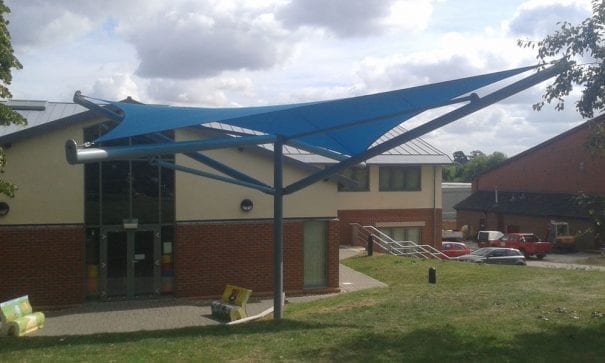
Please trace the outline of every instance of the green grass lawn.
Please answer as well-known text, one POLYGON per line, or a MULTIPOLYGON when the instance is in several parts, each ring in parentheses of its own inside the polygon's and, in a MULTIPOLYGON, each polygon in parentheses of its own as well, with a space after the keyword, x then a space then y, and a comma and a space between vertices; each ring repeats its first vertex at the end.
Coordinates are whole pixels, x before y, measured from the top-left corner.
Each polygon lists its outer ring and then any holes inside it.
POLYGON ((234 326, 212 326, 163 331, 86 336, 5 338, 0 339, 0 362, 50 362, 89 361, 143 362, 154 361, 178 362, 183 361, 341 361, 372 362, 377 361, 494 362, 602 362, 605 358, 605 272, 513 266, 477 265, 453 262, 419 261, 393 256, 354 257, 342 263, 387 283, 389 287, 342 294, 308 303, 286 305, 284 320, 259 322, 234 326), (437 284, 428 284, 428 270, 433 265, 437 270, 437 284))

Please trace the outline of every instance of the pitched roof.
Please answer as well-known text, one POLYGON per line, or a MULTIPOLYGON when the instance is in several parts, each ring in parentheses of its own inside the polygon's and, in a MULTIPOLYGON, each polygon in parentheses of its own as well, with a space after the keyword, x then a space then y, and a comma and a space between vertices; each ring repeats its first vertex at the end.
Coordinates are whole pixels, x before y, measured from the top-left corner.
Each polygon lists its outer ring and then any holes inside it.
POLYGON ((79 115, 83 116, 92 114, 87 109, 77 104, 68 102, 33 101, 29 100, 10 100, 3 103, 10 108, 16 111, 27 119, 28 124, 26 126, 16 125, 11 125, 4 127, 0 127, 0 142, 11 142, 40 134, 52 128, 57 128, 64 127, 66 123, 73 122, 77 122, 83 120, 73 116, 79 115))
POLYGON ((491 168, 485 170, 474 178, 477 179, 484 175, 507 165, 526 156, 531 154, 536 151, 557 142, 586 128, 589 127, 592 122, 605 122, 605 113, 594 118, 580 124, 554 137, 543 142, 512 157, 508 158, 502 162, 497 164, 491 168))
POLYGON ((529 216, 538 217, 567 217, 584 219, 589 218, 587 214, 577 207, 574 194, 554 193, 501 192, 491 191, 477 191, 453 207, 458 211, 464 210, 529 216))

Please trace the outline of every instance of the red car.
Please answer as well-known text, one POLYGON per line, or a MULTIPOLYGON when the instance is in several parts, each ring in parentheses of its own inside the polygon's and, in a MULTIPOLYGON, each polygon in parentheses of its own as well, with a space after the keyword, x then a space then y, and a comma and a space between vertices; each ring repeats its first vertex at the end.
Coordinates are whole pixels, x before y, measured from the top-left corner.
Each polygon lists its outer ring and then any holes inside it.
POLYGON ((546 254, 551 252, 552 246, 551 242, 542 242, 534 233, 509 233, 499 240, 490 242, 492 247, 501 247, 514 248, 519 250, 528 258, 533 255, 540 259, 544 258, 546 254))
POLYGON ((443 241, 442 244, 441 252, 449 257, 456 257, 468 254, 470 254, 471 250, 466 244, 461 242, 457 242, 443 241))

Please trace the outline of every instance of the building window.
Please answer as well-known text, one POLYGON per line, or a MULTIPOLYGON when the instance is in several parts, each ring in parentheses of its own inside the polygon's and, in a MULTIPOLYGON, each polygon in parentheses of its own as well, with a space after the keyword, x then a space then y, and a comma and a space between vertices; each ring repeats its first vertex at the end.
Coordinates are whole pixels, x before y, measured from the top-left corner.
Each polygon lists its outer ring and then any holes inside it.
MULTIPOLYGON (((129 161, 108 161, 97 163, 92 163, 84 165, 85 177, 85 222, 88 227, 115 225, 122 225, 124 219, 137 219, 139 224, 172 224, 175 220, 175 183, 174 170, 151 165, 145 160, 131 160, 129 161)), ((114 126, 110 123, 103 123, 84 129, 84 140, 90 142, 109 131, 114 126)), ((139 136, 105 143, 101 146, 131 145, 146 144, 154 141, 146 136, 139 136)), ((161 159, 168 161, 174 161, 174 155, 162 155, 161 159)), ((171 139, 175 138, 173 132, 167 132, 163 134, 171 139)))
POLYGON ((369 167, 352 167, 348 168, 341 172, 341 176, 342 175, 357 182, 357 186, 349 186, 338 183, 338 191, 341 192, 366 191, 369 191, 369 167))
POLYGON ((379 227, 378 229, 383 233, 387 235, 391 238, 396 241, 411 241, 420 244, 422 240, 422 227, 416 227, 379 227))
POLYGON ((412 167, 390 166, 381 166, 379 169, 379 191, 421 191, 421 168, 417 166, 412 167))

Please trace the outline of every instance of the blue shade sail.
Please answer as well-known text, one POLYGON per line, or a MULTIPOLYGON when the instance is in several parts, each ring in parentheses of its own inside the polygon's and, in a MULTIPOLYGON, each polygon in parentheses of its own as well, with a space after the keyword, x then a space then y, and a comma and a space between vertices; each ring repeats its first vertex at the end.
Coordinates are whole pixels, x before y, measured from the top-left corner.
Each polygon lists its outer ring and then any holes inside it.
POLYGON ((366 150, 381 136, 394 127, 428 109, 446 105, 456 98, 468 94, 473 91, 536 67, 532 66, 399 90, 336 100, 273 106, 234 108, 199 108, 162 106, 115 102, 110 103, 123 111, 124 115, 119 125, 110 132, 97 140, 99 142, 214 122, 220 122, 226 124, 298 141, 346 155, 354 155, 366 150))

